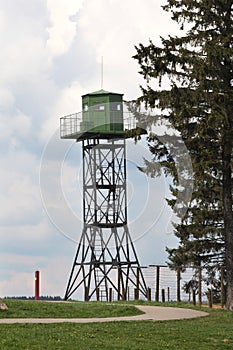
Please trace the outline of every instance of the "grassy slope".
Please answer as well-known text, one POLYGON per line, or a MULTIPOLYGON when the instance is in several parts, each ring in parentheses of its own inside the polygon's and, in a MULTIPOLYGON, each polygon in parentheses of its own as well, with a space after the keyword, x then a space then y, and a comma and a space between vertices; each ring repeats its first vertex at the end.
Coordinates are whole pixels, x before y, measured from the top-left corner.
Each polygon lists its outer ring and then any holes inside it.
MULTIPOLYGON (((233 314, 224 310, 216 310, 204 309, 211 314, 206 317, 194 319, 174 321, 153 322, 149 321, 100 323, 88 324, 26 324, 0 325, 1 334, 0 341, 0 349, 7 350, 25 349, 36 350, 71 350, 75 349, 82 350, 96 349, 103 350, 154 350, 167 349, 192 350, 233 349, 233 314)), ((103 307, 109 307, 105 303, 103 307)))
POLYGON ((82 318, 126 316, 137 315, 143 313, 134 307, 135 306, 125 305, 123 308, 122 305, 102 303, 98 302, 92 302, 88 303, 80 302, 52 302, 42 301, 38 302, 34 301, 10 300, 3 301, 6 303, 9 309, 6 311, 0 311, 0 318, 82 318))

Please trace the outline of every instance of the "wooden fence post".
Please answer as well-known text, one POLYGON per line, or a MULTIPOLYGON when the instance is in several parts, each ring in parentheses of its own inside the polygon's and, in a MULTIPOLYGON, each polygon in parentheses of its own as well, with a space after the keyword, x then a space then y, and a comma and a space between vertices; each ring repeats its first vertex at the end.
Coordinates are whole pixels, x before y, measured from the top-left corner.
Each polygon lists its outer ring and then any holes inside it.
POLYGON ((98 287, 96 290, 96 298, 98 302, 100 299, 100 290, 98 287))
POLYGON ((159 302, 159 291, 160 285, 159 287, 160 277, 160 266, 157 266, 156 269, 156 294, 155 296, 156 302, 159 302))
POLYGON ((181 273, 181 269, 179 266, 177 269, 177 302, 180 302, 181 301, 180 290, 181 273))
POLYGON ((84 297, 84 301, 87 302, 89 301, 88 288, 89 287, 85 287, 85 289, 84 294, 85 292, 84 297))
POLYGON ((225 295, 224 280, 224 269, 225 268, 221 267, 221 306, 223 309, 225 302, 225 295))
POLYGON ((109 288, 109 302, 112 302, 112 288, 109 288))
POLYGON ((118 294, 118 302, 120 300, 121 290, 121 269, 122 268, 118 267, 118 292, 117 290, 118 294))
POLYGON ((151 288, 148 288, 147 291, 147 297, 148 301, 151 301, 151 288))
POLYGON ((126 299, 127 295, 125 288, 122 288, 122 300, 124 300, 124 302, 127 298, 126 299))
POLYGON ((195 307, 196 303, 196 293, 195 289, 192 290, 193 298, 193 304, 195 307))
POLYGON ((213 288, 209 289, 208 293, 208 297, 209 307, 212 308, 213 304, 213 293, 212 289, 213 288))
POLYGON ((200 307, 202 304, 202 268, 200 265, 198 268, 198 301, 200 307))
POLYGON ((165 289, 162 289, 162 301, 164 304, 165 300, 165 289))

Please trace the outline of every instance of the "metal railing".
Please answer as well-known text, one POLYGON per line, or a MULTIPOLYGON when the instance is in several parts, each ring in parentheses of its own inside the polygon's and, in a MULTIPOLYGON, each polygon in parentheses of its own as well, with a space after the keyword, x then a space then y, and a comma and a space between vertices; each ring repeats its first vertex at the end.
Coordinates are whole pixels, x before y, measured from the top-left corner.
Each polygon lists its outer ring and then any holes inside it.
MULTIPOLYGON (((88 131, 89 130, 81 130, 81 123, 83 120, 83 115, 82 111, 77 113, 71 114, 60 118, 60 134, 61 138, 71 137, 76 135, 80 133, 88 131)), ((123 124, 124 130, 131 130, 137 127, 137 121, 135 117, 129 112, 124 111, 123 114, 123 124)))
POLYGON ((60 134, 61 138, 68 137, 66 136, 74 135, 80 132, 80 124, 82 120, 82 112, 78 112, 80 113, 77 113, 65 116, 61 118, 60 119, 60 134))

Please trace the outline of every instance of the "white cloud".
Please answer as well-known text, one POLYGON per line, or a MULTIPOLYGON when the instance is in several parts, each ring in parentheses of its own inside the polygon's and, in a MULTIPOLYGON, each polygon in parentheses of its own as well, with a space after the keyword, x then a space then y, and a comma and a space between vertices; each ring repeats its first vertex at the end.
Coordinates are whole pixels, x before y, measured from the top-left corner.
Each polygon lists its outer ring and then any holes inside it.
POLYGON ((14 103, 14 97, 11 90, 7 89, 9 88, 4 87, 0 88, 0 108, 3 109, 10 108, 14 103))
POLYGON ((47 62, 46 57, 46 53, 44 50, 44 46, 47 36, 46 27, 48 24, 48 19, 45 10, 45 1, 30 2, 23 0, 16 2, 9 1, 2 4, 2 29, 0 39, 0 44, 3 49, 1 50, 0 63, 3 68, 1 74, 1 83, 14 84, 20 79, 33 79, 35 71, 42 68, 43 70, 47 62))
POLYGON ((19 142, 20 144, 19 138, 25 137, 29 136, 29 132, 31 127, 31 121, 29 117, 18 110, 15 111, 10 113, 8 112, 0 114, 1 118, 0 123, 0 129, 1 143, 4 143, 9 145, 9 149, 11 150, 19 147, 19 142))
POLYGON ((32 186, 28 178, 21 176, 16 180, 12 181, 12 183, 9 187, 7 192, 0 196, 1 202, 5 204, 2 208, 0 215, 0 220, 2 225, 8 225, 15 226, 19 225, 23 223, 32 222, 36 222, 40 219, 41 212, 39 204, 39 199, 37 194, 38 190, 38 186, 32 186))
MULTIPOLYGON (((1 295, 30 294, 33 288, 31 270, 42 264, 44 279, 44 294, 60 294, 76 248, 66 235, 75 240, 75 236, 81 234, 81 223, 77 221, 77 213, 82 210, 79 204, 75 204, 77 193, 75 184, 81 152, 79 146, 61 169, 67 150, 72 142, 59 140, 59 117, 81 110, 81 95, 96 90, 100 87, 100 68, 101 56, 104 56, 104 89, 124 93, 126 99, 135 98, 140 94, 139 83, 143 81, 139 78, 137 64, 131 57, 135 52, 134 46, 140 42, 148 43, 149 38, 159 43, 159 35, 164 35, 175 28, 164 12, 158 6, 166 0, 149 0, 145 2, 138 0, 128 0, 121 2, 114 0, 65 0, 40 0, 36 1, 20 0, 0 0, 0 45, 1 49, 0 62, 1 70, 0 93, 0 128, 1 166, 0 173, 1 185, 0 198, 2 205, 0 215, 2 249, 6 249, 9 255, 5 256, 3 273, 1 279, 1 295), (43 164, 45 172, 43 187, 46 191, 46 205, 53 211, 49 212, 51 223, 43 209, 40 195, 39 170, 42 153, 44 146, 47 153, 43 164), (59 254, 59 263, 63 264, 61 275, 57 267, 56 253, 59 254), (19 262, 12 266, 11 261, 19 262), (22 287, 22 279, 26 283, 22 287), (52 146, 47 149, 46 144, 52 146)), ((145 228, 150 223, 149 210, 144 219, 145 228)), ((161 205, 161 200, 156 198, 156 205, 161 205)), ((136 195, 137 191, 133 188, 131 193, 136 195)), ((145 259, 141 250, 141 260, 145 259)), ((145 246, 145 252, 151 251, 145 246)), ((163 254, 157 253, 163 260, 163 254)), ((153 261, 154 256, 148 253, 153 261)))
MULTIPOLYGON (((82 36, 82 40, 88 45, 94 47, 96 55, 96 62, 100 65, 102 55, 104 58, 104 85, 108 90, 108 86, 117 91, 126 93, 126 98, 129 99, 135 98, 140 93, 139 86, 141 79, 137 72, 139 68, 132 57, 136 52, 134 46, 140 43, 148 44, 150 39, 157 43, 160 43, 160 35, 166 35, 168 28, 163 25, 165 18, 174 33, 176 25, 172 23, 167 14, 161 8, 161 1, 156 2, 152 0, 145 2, 139 0, 135 1, 126 1, 122 2, 116 1, 102 0, 98 2, 98 6, 95 6, 94 0, 89 0, 85 5, 80 12, 77 27, 79 35, 76 40, 78 45, 79 36, 82 36)), ((97 80, 100 76, 100 69, 97 65, 98 74, 96 74, 97 80)), ((80 53, 85 60, 85 52, 80 53)))
POLYGON ((74 39, 76 32, 76 24, 74 18, 77 14, 82 5, 84 1, 80 1, 66 0, 65 2, 62 0, 48 0, 47 4, 50 15, 51 26, 48 28, 49 38, 47 42, 47 46, 52 56, 57 56, 65 53, 69 48, 73 39, 74 39))
POLYGON ((58 261, 57 257, 50 258, 43 256, 30 257, 26 255, 2 253, 0 257, 0 263, 1 267, 0 270, 1 276, 6 277, 1 281, 0 296, 20 296, 24 295, 29 296, 35 296, 35 271, 40 270, 40 294, 45 296, 50 295, 54 296, 57 295, 63 296, 64 295, 68 274, 70 271, 71 266, 70 261, 70 257, 60 254, 59 259, 59 269, 58 266, 58 261), (17 272, 15 268, 16 264, 20 268, 17 272), (5 273, 7 267, 7 276, 5 273))
POLYGON ((85 94, 85 90, 76 80, 68 86, 61 89, 57 92, 57 98, 52 105, 50 109, 50 112, 47 119, 43 123, 41 127, 40 137, 43 142, 49 142, 49 140, 52 136, 56 130, 56 128, 59 128, 60 117, 71 114, 75 113, 81 110, 81 94, 85 94))

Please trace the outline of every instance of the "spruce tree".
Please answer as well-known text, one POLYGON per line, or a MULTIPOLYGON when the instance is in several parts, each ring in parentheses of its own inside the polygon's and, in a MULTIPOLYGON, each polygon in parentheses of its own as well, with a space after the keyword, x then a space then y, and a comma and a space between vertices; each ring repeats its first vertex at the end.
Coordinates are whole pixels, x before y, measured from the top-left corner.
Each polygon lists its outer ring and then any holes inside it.
MULTIPOLYGON (((147 87, 142 87, 142 95, 136 103, 145 102, 146 106, 160 109, 164 117, 168 119, 180 134, 186 145, 192 160, 194 185, 192 199, 187 210, 180 223, 176 225, 175 232, 180 241, 179 247, 169 251, 171 263, 177 265, 190 262, 201 265, 205 264, 224 263, 226 274, 226 308, 233 311, 233 223, 232 200, 232 157, 233 135, 233 61, 232 36, 233 32, 232 21, 232 0, 167 0, 164 10, 170 12, 173 20, 178 22, 181 30, 185 30, 183 35, 165 38, 161 38, 161 46, 156 46, 150 41, 148 45, 139 44, 136 48, 137 53, 134 57, 140 65, 140 72, 147 81, 147 87), (163 89, 161 84, 164 78, 168 79, 170 83, 170 89, 163 89), (153 79, 157 79, 161 87, 156 89, 149 85, 153 79)), ((172 175, 175 185, 171 187, 174 197, 178 195, 179 189, 174 186, 178 184, 174 160, 167 149, 156 135, 152 135, 148 140, 154 163, 159 162, 163 167, 166 174, 172 175)), ((156 175, 156 166, 147 161, 147 172, 156 175)), ((174 207, 175 200, 169 200, 170 206, 174 207)))

